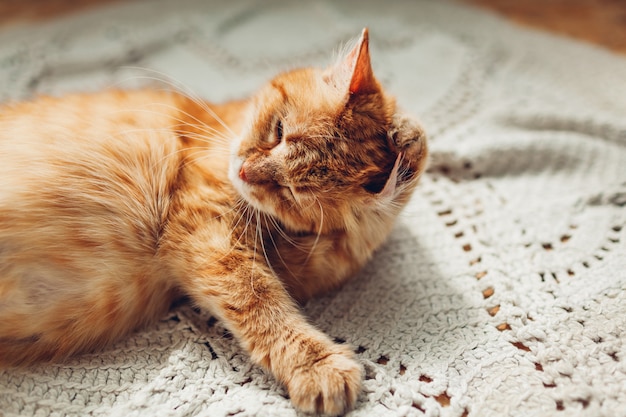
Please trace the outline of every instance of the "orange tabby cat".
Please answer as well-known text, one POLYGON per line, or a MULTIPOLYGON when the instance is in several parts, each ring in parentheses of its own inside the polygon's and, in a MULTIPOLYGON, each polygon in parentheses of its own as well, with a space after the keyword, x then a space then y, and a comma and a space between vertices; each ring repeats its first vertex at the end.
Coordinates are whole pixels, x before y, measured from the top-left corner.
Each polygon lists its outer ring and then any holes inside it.
POLYGON ((295 303, 338 286, 362 267, 387 236, 396 217, 409 198, 426 161, 427 146, 420 126, 397 110, 395 101, 383 91, 371 70, 366 29, 358 43, 341 62, 327 69, 300 69, 278 75, 249 100, 212 105, 174 93, 152 91, 110 92, 49 98, 8 105, 0 109, 0 364, 7 366, 62 360, 72 354, 101 348, 165 313, 173 298, 183 294, 221 319, 254 360, 284 383, 294 404, 303 410, 337 415, 353 406, 360 388, 362 370, 348 347, 336 344, 306 321, 295 303))

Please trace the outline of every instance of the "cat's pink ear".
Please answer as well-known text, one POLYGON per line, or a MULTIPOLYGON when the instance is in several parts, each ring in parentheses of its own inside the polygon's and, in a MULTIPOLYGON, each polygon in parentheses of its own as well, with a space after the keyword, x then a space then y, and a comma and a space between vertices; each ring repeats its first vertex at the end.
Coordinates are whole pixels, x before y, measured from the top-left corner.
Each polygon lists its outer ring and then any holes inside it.
POLYGON ((401 151, 398 155, 395 162, 389 177, 386 182, 385 185, 378 195, 378 199, 392 200, 395 195, 396 188, 400 163, 403 155, 401 151))
POLYGON ((344 58, 325 75, 325 80, 351 96, 355 95, 373 93, 378 91, 378 85, 374 77, 370 62, 368 29, 364 28, 360 38, 358 42, 344 58))
POLYGON ((376 91, 377 86, 371 65, 369 50, 369 38, 368 29, 364 28, 361 36, 358 42, 345 59, 344 65, 348 65, 351 70, 351 75, 349 87, 350 94, 354 95, 372 93, 376 91))

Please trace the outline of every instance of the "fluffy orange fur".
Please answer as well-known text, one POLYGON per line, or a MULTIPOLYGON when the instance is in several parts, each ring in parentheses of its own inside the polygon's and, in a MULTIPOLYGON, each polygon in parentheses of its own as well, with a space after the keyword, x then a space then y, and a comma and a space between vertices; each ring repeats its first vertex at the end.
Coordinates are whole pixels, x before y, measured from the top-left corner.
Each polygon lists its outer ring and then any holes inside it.
POLYGON ((113 91, 56 98, 45 97, 0 108, 0 365, 25 365, 40 361, 60 361, 72 354, 101 348, 165 313, 173 299, 183 294, 221 319, 254 360, 286 385, 293 403, 302 410, 337 415, 353 406, 360 388, 362 369, 347 346, 336 344, 305 320, 295 302, 336 287, 359 270, 386 238, 398 214, 410 197, 427 159, 427 146, 420 126, 397 109, 394 99, 385 93, 371 71, 367 30, 343 61, 326 69, 307 68, 280 74, 249 99, 216 106, 177 93, 152 91, 113 91))

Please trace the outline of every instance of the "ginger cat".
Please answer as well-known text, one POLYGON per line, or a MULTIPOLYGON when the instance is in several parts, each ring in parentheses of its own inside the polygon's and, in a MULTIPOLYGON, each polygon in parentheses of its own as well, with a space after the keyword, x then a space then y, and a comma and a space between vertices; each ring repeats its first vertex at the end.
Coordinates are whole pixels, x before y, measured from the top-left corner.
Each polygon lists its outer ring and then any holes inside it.
POLYGON ((396 217, 410 197, 427 159, 426 139, 419 125, 397 109, 394 99, 385 93, 371 71, 367 33, 365 29, 358 43, 341 61, 327 69, 303 68, 278 75, 250 99, 217 105, 194 100, 181 94, 155 91, 114 91, 57 98, 45 97, 0 107, 0 364, 6 366, 28 365, 40 361, 59 361, 76 353, 99 349, 163 315, 174 298, 183 295, 221 319, 257 364, 272 372, 288 389, 291 400, 300 410, 336 415, 353 407, 360 389, 362 370, 348 346, 336 344, 306 321, 295 302, 337 287, 361 268, 388 235, 396 217))

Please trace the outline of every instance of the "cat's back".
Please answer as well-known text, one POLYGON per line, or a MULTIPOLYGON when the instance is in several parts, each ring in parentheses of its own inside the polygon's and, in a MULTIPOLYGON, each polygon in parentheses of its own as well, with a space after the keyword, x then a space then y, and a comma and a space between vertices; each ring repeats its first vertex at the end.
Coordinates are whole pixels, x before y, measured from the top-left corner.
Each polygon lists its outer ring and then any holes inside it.
POLYGON ((55 348, 58 355, 64 356, 89 344, 102 344, 156 314, 168 300, 167 273, 154 260, 180 166, 180 141, 175 129, 179 115, 179 97, 174 94, 144 91, 64 96, 60 98, 45 97, 0 107, 0 274, 0 353, 19 363, 22 356, 32 359, 50 352, 44 339, 57 340, 70 327, 77 328, 80 337, 64 348, 55 348), (41 337, 41 351, 27 353, 22 342, 41 337))
POLYGON ((59 156, 71 154, 75 150, 97 149, 114 143, 135 144, 140 145, 148 141, 154 141, 156 133, 172 126, 174 118, 178 117, 180 97, 174 94, 145 90, 128 92, 122 91, 111 91, 89 94, 77 94, 60 97, 41 96, 33 100, 5 104, 0 107, 0 156, 5 163, 44 162, 44 155, 49 160, 59 156), (134 133, 141 129, 145 135, 144 139, 134 133))
POLYGON ((171 188, 176 180, 180 163, 180 142, 174 127, 180 124, 180 95, 146 90, 128 92, 118 91, 40 98, 30 101, 6 105, 0 109, 0 193, 0 239, 28 239, 28 232, 37 233, 45 241, 47 236, 58 241, 53 245, 43 242, 42 248, 56 247, 60 238, 68 244, 73 235, 80 240, 104 236, 107 228, 116 233, 131 233, 138 239, 114 239, 121 241, 136 241, 147 249, 155 246, 159 228, 165 219, 171 188))
POLYGON ((29 220, 63 226, 81 219, 102 220, 116 219, 119 228, 125 216, 135 216, 134 223, 153 227, 156 219, 165 214, 168 190, 177 173, 179 159, 177 158, 178 140, 172 128, 178 115, 176 95, 149 91, 122 92, 113 91, 94 94, 71 95, 60 98, 42 97, 32 101, 10 104, 0 109, 0 176, 3 186, 0 190, 0 236, 22 221, 21 235, 38 227, 29 220))

